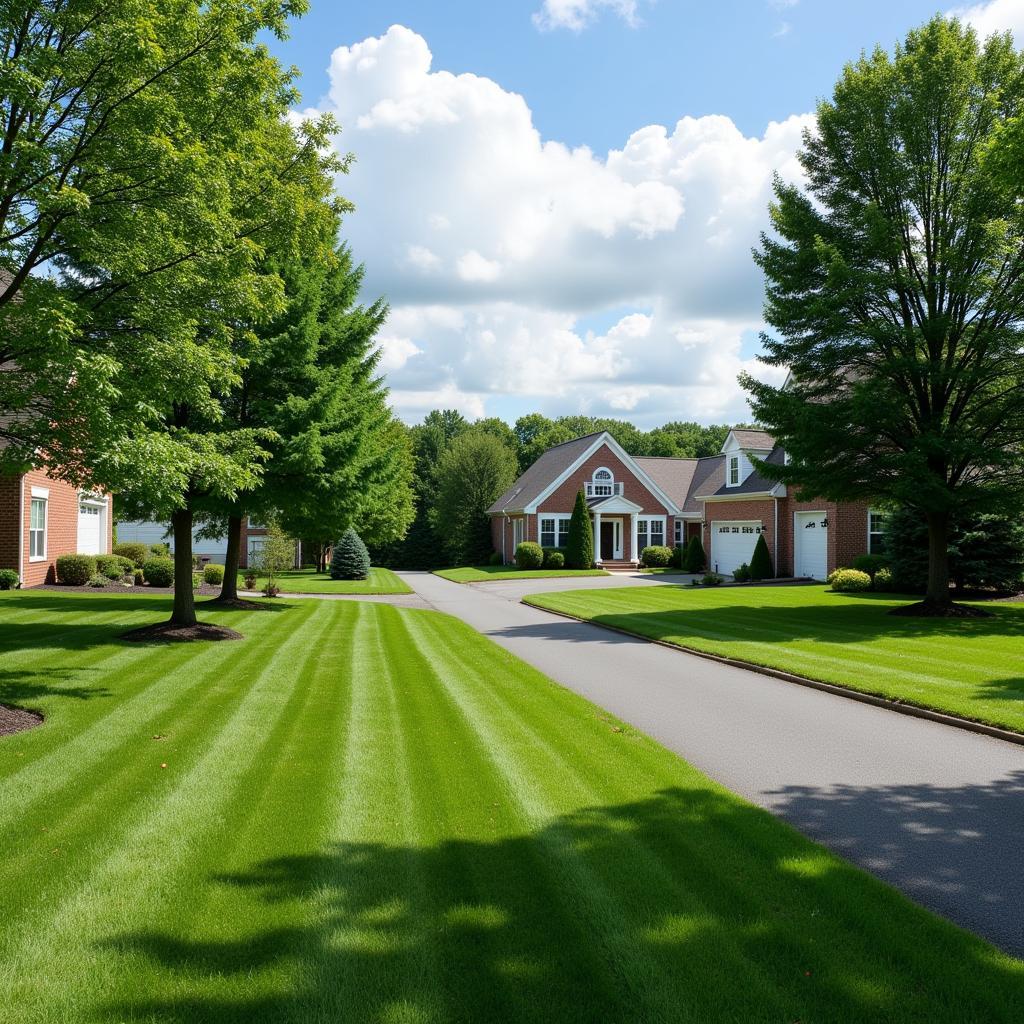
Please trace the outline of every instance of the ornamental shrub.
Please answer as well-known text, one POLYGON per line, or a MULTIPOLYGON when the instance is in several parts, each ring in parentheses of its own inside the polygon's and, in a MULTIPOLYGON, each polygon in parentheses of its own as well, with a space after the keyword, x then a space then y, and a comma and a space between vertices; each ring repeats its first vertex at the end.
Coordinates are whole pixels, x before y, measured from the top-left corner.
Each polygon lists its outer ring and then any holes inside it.
POLYGON ((720 575, 713 572, 709 572, 703 576, 702 584, 706 586, 716 586, 721 584, 724 582, 724 578, 720 575))
POLYGON ((133 577, 134 585, 139 586, 144 585, 145 581, 144 573, 142 568, 135 568, 134 570, 133 577))
POLYGON ((588 570, 594 566, 594 539, 590 516, 582 488, 577 495, 570 523, 565 554, 566 566, 571 569, 588 570))
POLYGON ((83 586, 89 583, 91 577, 96 576, 97 568, 96 558, 89 555, 71 554, 60 556, 56 559, 56 569, 57 581, 61 584, 71 586, 83 586))
POLYGON ((349 527, 341 538, 334 546, 330 568, 330 578, 340 580, 362 580, 368 578, 370 570, 370 558, 366 546, 353 528, 349 527))
POLYGON ((684 544, 676 544, 673 549, 671 563, 672 568, 683 569, 685 557, 686 547, 684 544))
POLYGON ((758 537, 749 567, 750 579, 755 581, 773 578, 772 561, 763 532, 758 537))
POLYGON ((553 550, 549 553, 545 552, 544 568, 555 569, 562 569, 565 564, 565 557, 561 550, 553 550))
POLYGON ((111 578, 101 573, 95 573, 87 581, 87 586, 94 588, 104 588, 110 585, 112 581, 111 578))
POLYGON ((735 569, 733 573, 733 578, 735 582, 749 582, 751 579, 751 572, 749 564, 743 563, 735 569))
POLYGON ((221 585, 224 579, 225 567, 219 564, 211 563, 205 566, 203 570, 203 578, 204 582, 210 585, 221 585))
POLYGON ((149 546, 149 551, 152 556, 159 557, 170 557, 170 547, 168 542, 161 542, 159 543, 154 543, 149 546))
POLYGON ((650 545, 642 549, 640 561, 645 567, 654 568, 661 568, 668 567, 672 558, 672 550, 666 546, 656 545, 650 545))
POLYGON ((19 583, 19 577, 16 571, 8 568, 0 569, 0 590, 7 590, 16 589, 19 583))
POLYGON ((141 567, 150 555, 150 550, 146 544, 139 542, 124 542, 113 545, 113 554, 129 559, 132 562, 134 567, 141 567))
POLYGON ((887 592, 895 589, 894 576, 891 569, 883 567, 876 571, 872 581, 874 590, 882 592, 887 592))
POLYGON ((524 541, 517 546, 515 554, 515 562, 518 568, 526 570, 542 569, 544 561, 544 552, 538 543, 530 541, 524 541))
POLYGON ((118 580, 132 572, 135 566, 131 559, 114 554, 96 556, 96 567, 98 574, 105 576, 108 580, 118 580))
POLYGON ((839 569, 832 573, 829 578, 831 589, 838 592, 865 592, 871 590, 871 578, 867 573, 856 569, 839 569))
POLYGON ((501 553, 497 551, 493 551, 489 557, 488 564, 492 566, 497 566, 503 564, 503 558, 501 553))
POLYGON ((158 587, 171 587, 174 582, 174 561, 168 557, 154 557, 147 560, 143 566, 143 572, 146 583, 151 586, 158 587))
POLYGON ((707 564, 706 556, 700 536, 695 534, 688 543, 684 559, 683 568, 688 573, 697 574, 703 572, 707 564))
POLYGON ((854 558, 851 564, 852 568, 868 574, 874 582, 877 571, 889 567, 889 560, 884 556, 876 554, 862 554, 854 558))

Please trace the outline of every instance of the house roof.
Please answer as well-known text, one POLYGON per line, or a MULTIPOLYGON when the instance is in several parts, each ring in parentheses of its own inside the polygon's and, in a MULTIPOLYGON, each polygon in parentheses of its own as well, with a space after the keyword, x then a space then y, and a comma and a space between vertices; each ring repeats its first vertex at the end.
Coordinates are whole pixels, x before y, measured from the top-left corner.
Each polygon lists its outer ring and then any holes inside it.
POLYGON ((736 428, 730 432, 742 449, 766 450, 770 451, 776 448, 776 442, 773 436, 766 431, 758 429, 736 428))
POLYGON ((506 492, 497 499, 487 511, 492 514, 508 510, 517 511, 531 504, 553 480, 568 469, 579 456, 583 454, 603 432, 594 432, 549 448, 527 469, 518 478, 506 492))
MULTIPOLYGON (((737 486, 726 486, 724 471, 724 456, 719 472, 713 479, 709 477, 703 486, 694 489, 695 498, 740 496, 747 494, 765 494, 777 486, 777 481, 768 479, 755 469, 737 486)), ((775 447, 764 462, 782 465, 785 458, 782 448, 775 447)))

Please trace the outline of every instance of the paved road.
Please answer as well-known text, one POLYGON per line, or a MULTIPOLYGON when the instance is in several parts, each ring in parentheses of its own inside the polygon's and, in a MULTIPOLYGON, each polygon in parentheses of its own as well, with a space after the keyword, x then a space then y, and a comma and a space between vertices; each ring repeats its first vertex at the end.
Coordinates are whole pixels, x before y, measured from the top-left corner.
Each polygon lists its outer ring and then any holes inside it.
POLYGON ((887 711, 568 620, 517 603, 524 594, 544 590, 589 587, 670 585, 654 578, 529 581, 460 586, 428 574, 404 573, 403 577, 430 606, 459 617, 538 669, 647 733, 738 794, 776 813, 809 835, 904 891, 912 898, 1020 956, 1024 956, 1024 747, 887 711))

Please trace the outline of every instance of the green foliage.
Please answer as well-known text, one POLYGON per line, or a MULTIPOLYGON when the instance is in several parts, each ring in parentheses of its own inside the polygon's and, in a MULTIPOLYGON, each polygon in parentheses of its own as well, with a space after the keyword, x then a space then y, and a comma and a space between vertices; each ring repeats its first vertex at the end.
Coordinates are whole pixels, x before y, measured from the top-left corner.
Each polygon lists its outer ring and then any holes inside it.
POLYGON ((134 566, 139 567, 143 564, 149 555, 150 551, 146 544, 138 542, 124 542, 113 545, 113 554, 121 556, 130 560, 134 566))
POLYGON ((564 552, 558 549, 545 549, 544 554, 543 569, 561 569, 565 567, 565 557, 564 552))
POLYGON ((517 546, 515 552, 515 563, 519 569, 529 570, 542 568, 544 561, 544 551, 537 542, 524 541, 517 546))
POLYGON ((831 590, 839 592, 864 592, 871 589, 872 583, 870 576, 865 572, 855 569, 844 568, 836 570, 828 576, 828 580, 831 590))
POLYGON ((1018 161, 1011 156, 1013 129, 1024 106, 1024 59, 1007 35, 993 36, 982 46, 965 24, 935 16, 890 55, 879 48, 845 69, 830 100, 821 103, 800 157, 808 186, 776 180, 771 235, 764 235, 757 259, 767 278, 766 318, 777 334, 763 338, 765 363, 792 371, 786 388, 743 376, 754 413, 790 454, 790 464, 758 468, 802 493, 837 500, 886 500, 914 508, 927 518, 931 538, 928 599, 945 603, 948 596, 947 538, 950 516, 1019 505, 1019 483, 1024 467, 1024 288, 1024 220, 1018 161), (1014 165, 1009 177, 997 169, 1014 165))
POLYGON ((701 584, 705 586, 720 586, 724 581, 724 577, 714 572, 709 572, 702 577, 701 584))
POLYGON ((370 558, 367 549, 355 530, 349 527, 334 547, 330 568, 330 578, 337 580, 363 580, 369 576, 370 566, 370 558))
POLYGON ((872 579, 872 589, 881 592, 889 592, 895 590, 895 580, 894 575, 891 569, 887 567, 881 567, 876 570, 872 579))
POLYGON ((205 565, 203 571, 203 579, 206 584, 215 586, 223 583, 225 570, 223 565, 212 563, 205 565))
POLYGON ((581 489, 577 495, 570 522, 565 553, 565 564, 569 569, 588 570, 594 566, 594 545, 593 530, 584 493, 581 489))
POLYGON ((16 589, 20 582, 18 574, 14 569, 4 568, 0 570, 0 590, 7 590, 16 589))
POLYGON ((747 563, 742 563, 733 571, 733 580, 736 582, 748 582, 752 579, 750 565, 747 563))
POLYGON ((115 554, 109 555, 98 555, 95 560, 97 572, 111 580, 117 580, 133 573, 135 565, 131 558, 115 554))
POLYGON ((160 557, 169 557, 170 553, 170 548, 169 543, 165 542, 149 544, 149 551, 153 556, 160 557))
POLYGON ((650 545, 643 548, 640 554, 640 561, 643 566, 651 568, 669 567, 672 559, 672 549, 666 546, 656 545, 650 545))
POLYGON ((135 567, 133 574, 133 579, 134 585, 139 586, 143 585, 145 582, 145 577, 143 567, 135 567))
POLYGON ((157 557, 149 558, 142 567, 145 581, 148 585, 156 587, 169 587, 173 585, 175 577, 174 562, 170 557, 157 557))
POLYGON ((494 566, 503 564, 503 559, 500 551, 493 551, 488 560, 488 564, 494 566))
POLYGON ((87 586, 98 589, 108 587, 112 581, 111 577, 101 573, 95 573, 86 582, 87 586))
POLYGON ((684 564, 686 549, 686 544, 679 543, 675 545, 672 550, 671 567, 678 569, 682 569, 684 564))
POLYGON ((513 482, 516 472, 515 456, 503 443, 491 434, 467 430, 459 435, 446 449, 438 462, 434 476, 434 499, 429 513, 435 532, 442 538, 451 557, 460 564, 477 565, 485 563, 494 547, 487 509, 513 482))
MULTIPOLYGON (((295 541, 287 535, 276 520, 271 519, 268 523, 262 544, 254 553, 250 561, 250 568, 255 569, 265 580, 264 592, 269 596, 275 596, 278 589, 274 579, 280 574, 294 567, 295 557, 295 541)), ((365 547, 360 540, 356 537, 363 555, 368 559, 365 547)))
POLYGON ((758 537, 749 567, 751 580, 756 581, 772 578, 774 575, 770 553, 763 532, 758 537))
POLYGON ((701 572, 706 568, 707 562, 706 556, 700 536, 695 534, 687 544, 682 566, 687 573, 696 574, 701 572))
POLYGON ((852 568, 867 573, 873 582, 879 570, 887 568, 890 560, 886 556, 875 554, 863 554, 855 557, 852 561, 852 568))
POLYGON ((72 586, 83 586, 87 584, 92 576, 96 575, 97 569, 96 557, 88 555, 71 554, 59 556, 55 561, 57 583, 72 586))

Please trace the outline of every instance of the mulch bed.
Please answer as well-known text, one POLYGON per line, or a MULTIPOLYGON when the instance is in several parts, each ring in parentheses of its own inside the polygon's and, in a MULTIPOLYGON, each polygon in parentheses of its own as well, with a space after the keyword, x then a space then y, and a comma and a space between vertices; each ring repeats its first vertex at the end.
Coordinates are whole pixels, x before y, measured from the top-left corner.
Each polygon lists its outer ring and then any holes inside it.
POLYGON ((904 617, 939 618, 992 618, 992 613, 984 609, 975 606, 952 603, 945 605, 938 605, 925 601, 915 603, 894 608, 889 611, 889 615, 904 617))
POLYGON ((44 719, 41 714, 20 708, 0 704, 0 736, 8 735, 27 730, 42 724, 44 719))
POLYGON ((208 640, 215 641, 243 639, 243 635, 235 630, 206 623, 197 623, 191 626, 183 626, 167 622, 163 622, 135 629, 120 635, 119 639, 134 642, 162 643, 189 642, 200 640, 208 640))

